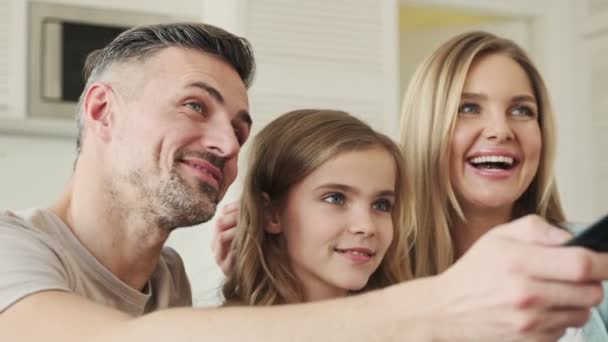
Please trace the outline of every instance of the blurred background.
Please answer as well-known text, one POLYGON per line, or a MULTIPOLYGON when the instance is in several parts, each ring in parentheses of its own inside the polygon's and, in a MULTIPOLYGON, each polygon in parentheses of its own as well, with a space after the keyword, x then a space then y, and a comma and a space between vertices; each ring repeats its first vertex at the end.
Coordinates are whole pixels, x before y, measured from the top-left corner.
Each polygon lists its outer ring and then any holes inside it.
MULTIPOLYGON (((570 221, 589 221, 608 211, 608 160, 602 151, 608 147, 608 138, 604 132, 608 126, 608 58, 608 0, 427 0, 423 1, 395 0, 131 0, 0 0, 0 208, 23 208, 48 205, 56 198, 70 176, 75 154, 74 102, 82 89, 80 69, 87 51, 106 44, 116 34, 132 25, 179 20, 202 21, 220 26, 251 40, 258 63, 257 77, 249 93, 255 133, 271 119, 288 110, 305 107, 330 107, 349 111, 397 139, 400 101, 410 77, 419 62, 441 43, 456 34, 473 29, 486 30, 514 40, 527 50, 540 69, 548 85, 557 114, 559 132, 557 174, 563 202, 570 221)), ((192 281, 196 305, 212 305, 218 302, 221 273, 213 261, 210 249, 211 222, 200 227, 178 230, 168 242, 181 253, 192 281)), ((241 186, 240 178, 229 192, 225 202, 238 198, 241 186)), ((241 158, 240 167, 245 168, 245 158, 241 158)))

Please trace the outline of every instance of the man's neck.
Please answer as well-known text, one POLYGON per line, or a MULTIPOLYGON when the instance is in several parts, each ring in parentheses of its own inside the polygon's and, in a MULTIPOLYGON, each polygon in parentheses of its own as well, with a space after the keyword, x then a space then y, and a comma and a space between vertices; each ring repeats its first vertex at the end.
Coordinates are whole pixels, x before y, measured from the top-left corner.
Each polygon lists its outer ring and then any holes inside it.
POLYGON ((163 245, 169 233, 142 219, 143 215, 131 208, 120 207, 120 201, 113 201, 110 197, 108 189, 104 189, 103 185, 89 179, 81 180, 74 176, 60 199, 49 209, 63 220, 73 233, 95 258, 119 279, 133 288, 141 291, 147 283, 155 269, 159 259, 163 245))
POLYGON ((512 215, 512 208, 507 207, 503 208, 468 208, 464 209, 465 221, 458 219, 451 229, 451 233, 455 244, 456 257, 458 258, 464 254, 479 238, 495 226, 509 222, 512 215))

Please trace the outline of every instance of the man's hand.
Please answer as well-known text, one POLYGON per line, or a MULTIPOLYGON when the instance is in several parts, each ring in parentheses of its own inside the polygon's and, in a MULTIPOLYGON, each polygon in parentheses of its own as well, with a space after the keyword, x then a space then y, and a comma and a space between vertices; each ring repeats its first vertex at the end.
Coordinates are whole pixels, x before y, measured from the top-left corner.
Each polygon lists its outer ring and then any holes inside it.
POLYGON ((215 222, 211 247, 214 254, 215 260, 218 265, 226 276, 232 269, 234 261, 231 245, 235 236, 238 219, 239 202, 235 201, 224 206, 221 211, 215 222))
POLYGON ((435 306, 440 313, 437 324, 442 326, 440 339, 454 340, 531 341, 556 341, 568 327, 582 326, 588 320, 591 308, 601 302, 603 295, 601 281, 608 278, 608 254, 602 254, 577 247, 560 247, 571 236, 566 232, 550 225, 538 216, 528 216, 494 229, 485 235, 454 265, 436 279, 433 294, 429 299, 429 306, 435 306))

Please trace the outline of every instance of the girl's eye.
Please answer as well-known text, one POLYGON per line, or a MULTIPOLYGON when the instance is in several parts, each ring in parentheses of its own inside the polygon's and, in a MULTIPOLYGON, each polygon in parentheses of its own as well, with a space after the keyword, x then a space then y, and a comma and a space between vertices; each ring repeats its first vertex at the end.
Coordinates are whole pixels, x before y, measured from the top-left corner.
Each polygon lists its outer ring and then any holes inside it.
POLYGON ((393 207, 393 203, 390 200, 386 199, 381 199, 377 201, 376 201, 372 206, 374 210, 376 210, 384 212, 389 212, 391 211, 393 207))
POLYGON ((526 106, 515 106, 511 111, 512 115, 517 116, 535 117, 536 113, 530 107, 526 106))
POLYGON ((458 112, 462 114, 473 114, 478 113, 480 112, 480 108, 477 104, 471 103, 464 103, 460 105, 458 109, 458 112))
POLYGON ((345 200, 345 196, 343 194, 339 193, 333 193, 324 197, 323 200, 324 201, 331 204, 341 205, 344 204, 345 200))

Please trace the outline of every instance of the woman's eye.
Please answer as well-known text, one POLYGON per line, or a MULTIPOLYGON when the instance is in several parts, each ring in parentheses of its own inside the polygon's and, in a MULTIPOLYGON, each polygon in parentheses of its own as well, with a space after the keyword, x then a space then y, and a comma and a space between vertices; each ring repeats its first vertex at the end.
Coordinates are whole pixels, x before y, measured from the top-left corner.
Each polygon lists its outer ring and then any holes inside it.
POLYGON ((376 201, 373 205, 373 209, 376 210, 384 212, 389 212, 391 211, 393 207, 393 203, 390 200, 386 199, 376 201))
POLYGON ((323 201, 327 202, 327 203, 339 205, 344 204, 345 200, 345 196, 343 194, 339 193, 334 193, 328 195, 323 198, 323 201))
POLYGON ((530 108, 527 106, 517 106, 512 109, 511 113, 516 116, 522 116, 533 117, 536 115, 534 111, 530 108))
POLYGON ((464 103, 460 105, 458 109, 458 112, 464 114, 471 114, 478 113, 480 112, 480 108, 477 104, 469 103, 464 103))

